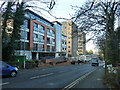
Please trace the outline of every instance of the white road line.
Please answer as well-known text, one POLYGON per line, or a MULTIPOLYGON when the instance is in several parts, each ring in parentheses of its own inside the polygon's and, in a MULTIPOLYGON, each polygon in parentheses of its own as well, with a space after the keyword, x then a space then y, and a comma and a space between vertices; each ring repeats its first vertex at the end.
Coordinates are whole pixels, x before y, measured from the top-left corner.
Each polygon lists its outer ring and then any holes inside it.
POLYGON ((9 84, 9 82, 4 83, 0 84, 0 86, 3 85, 9 84))
POLYGON ((67 88, 67 90, 71 88, 83 79, 96 70, 97 69, 95 69, 91 71, 82 76, 68 85, 61 90, 66 90, 67 88))
POLYGON ((34 79, 43 77, 48 76, 53 74, 54 73, 50 73, 48 74, 37 76, 35 76, 30 78, 31 80, 34 79))

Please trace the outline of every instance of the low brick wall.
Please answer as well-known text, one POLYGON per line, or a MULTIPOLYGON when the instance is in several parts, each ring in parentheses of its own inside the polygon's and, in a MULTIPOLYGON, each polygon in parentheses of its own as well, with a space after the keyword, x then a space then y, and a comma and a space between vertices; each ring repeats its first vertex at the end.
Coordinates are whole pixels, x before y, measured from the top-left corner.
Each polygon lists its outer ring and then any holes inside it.
POLYGON ((55 64, 55 66, 59 66, 66 65, 70 65, 71 64, 70 61, 66 61, 68 62, 58 63, 60 64, 55 64))
POLYGON ((60 59, 56 58, 54 59, 47 59, 43 60, 44 64, 39 64, 39 67, 43 67, 52 65, 53 66, 57 66, 66 65, 70 65, 71 63, 70 64, 71 61, 70 60, 66 62, 63 61, 65 61, 62 57, 61 59, 59 58, 60 59), (57 62, 61 62, 62 63, 57 63, 57 62))

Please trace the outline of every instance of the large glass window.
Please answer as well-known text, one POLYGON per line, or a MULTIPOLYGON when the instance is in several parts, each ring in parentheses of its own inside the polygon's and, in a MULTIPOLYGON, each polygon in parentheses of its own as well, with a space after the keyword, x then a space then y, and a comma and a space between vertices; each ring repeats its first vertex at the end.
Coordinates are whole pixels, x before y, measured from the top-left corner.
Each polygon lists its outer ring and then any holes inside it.
POLYGON ((82 40, 82 37, 81 37, 79 38, 78 39, 78 40, 82 40))
POLYGON ((27 41, 27 32, 21 30, 21 39, 24 39, 24 37, 27 41))
POLYGON ((52 51, 55 51, 55 47, 53 45, 52 47, 52 51))
POLYGON ((41 30, 40 30, 43 34, 45 31, 45 27, 43 26, 41 26, 41 30))
POLYGON ((44 45, 39 45, 39 49, 40 51, 44 51, 44 45))
POLYGON ((47 37, 47 43, 50 44, 50 38, 47 37))
POLYGON ((52 38, 51 40, 51 44, 54 44, 55 43, 55 39, 52 38))
POLYGON ((35 34, 34 32, 33 36, 33 40, 36 42, 38 42, 38 34, 35 34))
POLYGON ((47 51, 50 51, 50 47, 51 46, 47 45, 47 51))
POLYGON ((52 35, 54 36, 55 35, 55 31, 52 30, 52 35))
POLYGON ((38 31, 38 24, 36 23, 34 23, 34 31, 38 31))
POLYGON ((17 45, 17 50, 24 50, 25 47, 25 50, 29 50, 30 47, 28 42, 18 42, 17 45))
POLYGON ((28 20, 24 20, 24 25, 27 29, 28 27, 28 20))
POLYGON ((40 41, 43 42, 44 42, 44 36, 40 36, 40 41))
POLYGON ((47 34, 50 34, 50 29, 47 28, 47 34))
POLYGON ((38 44, 34 43, 33 46, 33 50, 38 50, 38 44))

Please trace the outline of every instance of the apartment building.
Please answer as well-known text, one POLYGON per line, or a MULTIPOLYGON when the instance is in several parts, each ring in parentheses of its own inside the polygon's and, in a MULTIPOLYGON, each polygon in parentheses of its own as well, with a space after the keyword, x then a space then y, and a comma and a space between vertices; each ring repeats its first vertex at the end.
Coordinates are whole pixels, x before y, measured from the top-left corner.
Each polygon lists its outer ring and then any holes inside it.
POLYGON ((53 22, 54 26, 54 27, 56 31, 56 58, 59 57, 67 57, 67 36, 61 34, 61 30, 62 24, 60 22, 56 21, 53 22))
POLYGON ((85 55, 86 45, 85 41, 86 43, 86 37, 84 36, 86 36, 84 32, 79 31, 78 34, 78 55, 85 55))
POLYGON ((51 22, 47 20, 41 16, 40 16, 32 11, 27 9, 26 12, 25 17, 26 19, 24 21, 24 25, 21 26, 21 35, 20 40, 16 41, 18 42, 18 47, 16 51, 16 55, 25 55, 26 57, 26 59, 35 59, 37 60, 45 58, 53 58, 55 57, 56 49, 56 30, 54 28, 54 24, 51 22))
POLYGON ((68 44, 67 43, 68 50, 68 54, 69 58, 71 56, 75 57, 73 56, 77 56, 78 44, 78 38, 77 29, 78 27, 77 26, 74 22, 70 21, 66 21, 62 22, 62 34, 66 36, 67 36, 67 40, 68 44))
POLYGON ((67 40, 67 36, 62 34, 61 35, 61 53, 62 51, 61 56, 68 57, 68 49, 67 44, 68 44, 67 40))

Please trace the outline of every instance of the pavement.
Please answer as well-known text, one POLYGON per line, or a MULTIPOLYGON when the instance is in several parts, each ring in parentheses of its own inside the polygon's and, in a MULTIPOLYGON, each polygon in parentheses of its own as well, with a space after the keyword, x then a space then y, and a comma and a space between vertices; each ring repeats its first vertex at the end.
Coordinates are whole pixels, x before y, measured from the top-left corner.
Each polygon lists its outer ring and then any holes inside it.
POLYGON ((98 68, 93 72, 87 76, 74 86, 73 88, 90 88, 99 89, 97 88, 101 89, 100 88, 103 90, 104 89, 105 90, 109 90, 103 83, 103 81, 104 69, 105 68, 102 67, 98 68), (86 86, 86 84, 87 84, 87 85, 86 86))

